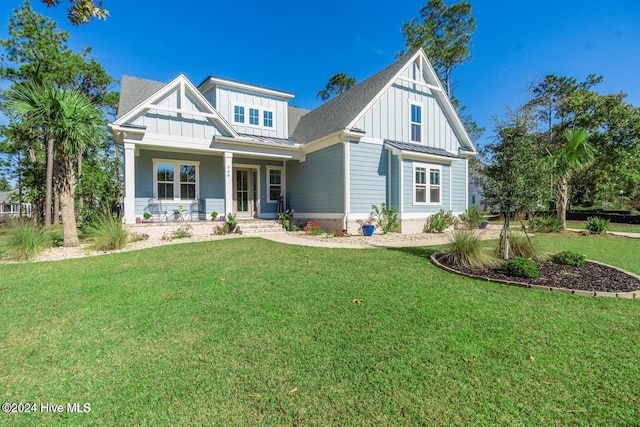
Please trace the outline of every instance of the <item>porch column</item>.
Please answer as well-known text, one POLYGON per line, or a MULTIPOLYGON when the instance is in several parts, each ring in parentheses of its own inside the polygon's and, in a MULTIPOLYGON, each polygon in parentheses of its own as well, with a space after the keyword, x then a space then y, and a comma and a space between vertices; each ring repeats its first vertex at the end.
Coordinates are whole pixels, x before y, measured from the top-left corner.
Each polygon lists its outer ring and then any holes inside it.
POLYGON ((225 210, 223 214, 226 215, 233 212, 233 176, 232 169, 233 153, 229 152, 225 152, 224 155, 225 184, 225 202, 224 206, 225 210))
POLYGON ((124 176, 125 180, 124 187, 124 224, 135 224, 135 144, 131 143, 124 143, 124 176))

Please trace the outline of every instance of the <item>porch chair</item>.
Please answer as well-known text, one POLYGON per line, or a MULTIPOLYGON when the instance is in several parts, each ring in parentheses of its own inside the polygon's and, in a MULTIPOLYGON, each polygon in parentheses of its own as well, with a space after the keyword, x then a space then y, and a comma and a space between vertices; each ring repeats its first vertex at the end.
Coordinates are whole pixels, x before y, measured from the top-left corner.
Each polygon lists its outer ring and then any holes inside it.
POLYGON ((167 209, 162 204, 161 200, 153 198, 148 200, 148 205, 145 210, 149 212, 154 220, 159 220, 164 219, 164 221, 168 221, 167 214, 167 209))
POLYGON ((189 208, 181 213, 181 220, 183 221, 190 220, 188 221, 193 221, 193 216, 194 212, 197 216, 199 213, 199 204, 198 200, 194 200, 189 206, 189 208))

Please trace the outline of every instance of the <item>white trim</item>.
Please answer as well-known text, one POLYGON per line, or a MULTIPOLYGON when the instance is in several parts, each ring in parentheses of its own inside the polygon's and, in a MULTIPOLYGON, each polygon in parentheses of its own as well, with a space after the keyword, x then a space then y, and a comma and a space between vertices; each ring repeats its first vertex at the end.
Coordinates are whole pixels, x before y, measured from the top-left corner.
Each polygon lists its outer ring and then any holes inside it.
POLYGON ((290 99, 295 97, 294 93, 285 92, 240 82, 233 81, 217 77, 209 76, 204 82, 200 84, 198 88, 204 92, 208 90, 210 86, 223 86, 229 88, 235 88, 250 92, 263 94, 279 98, 290 99))
POLYGON ((425 122, 424 118, 425 116, 424 112, 425 108, 424 104, 419 102, 415 100, 410 99, 408 100, 409 106, 408 119, 409 125, 408 134, 409 138, 408 139, 410 143, 425 144, 424 137, 424 124, 425 122), (413 106, 416 106, 420 108, 420 122, 414 122, 412 115, 413 106), (414 124, 419 125, 420 129, 419 140, 413 140, 413 134, 412 129, 414 124))
MULTIPOLYGON (((443 188, 442 179, 443 181, 442 165, 437 165, 413 162, 412 165, 412 195, 413 205, 418 206, 424 206, 431 205, 438 206, 443 205, 442 198, 442 186, 443 188), (415 177, 417 168, 425 169, 425 184, 419 184, 424 186, 425 190, 426 202, 420 202, 416 201, 416 186, 415 177), (439 187, 439 202, 431 202, 431 188, 436 186, 430 183, 431 171, 433 170, 437 170, 439 174, 439 183, 436 187, 439 187)), ((450 192, 450 198, 451 196, 451 190, 450 192)))
POLYGON ((125 181, 124 186, 124 224, 135 224, 135 144, 131 143, 123 143, 124 153, 124 177, 125 181))
MULTIPOLYGON (((257 214, 258 218, 262 218, 261 205, 261 193, 260 189, 261 177, 261 165, 245 163, 234 163, 232 166, 232 170, 235 171, 239 169, 243 169, 252 171, 256 170, 256 179, 253 183, 255 189, 256 195, 254 202, 254 209, 257 214)), ((237 209, 237 205, 233 204, 233 209, 237 209)), ((232 200, 235 195, 236 194, 232 194, 232 200)), ((232 179, 233 181, 235 178, 235 174, 232 179)), ((232 190, 233 188, 233 182, 232 184, 232 190)))
MULTIPOLYGON (((414 54, 407 62, 387 83, 355 117, 346 127, 346 129, 353 128, 394 83, 399 79, 407 79, 402 75, 407 71, 407 67, 412 66, 417 59, 422 60, 421 65, 423 69, 423 78, 427 79, 427 83, 436 87, 441 86, 440 80, 438 78, 423 49, 418 49, 414 54)), ((432 93, 439 101, 446 117, 452 121, 452 126, 455 133, 458 138, 458 143, 465 147, 471 149, 473 154, 476 154, 476 149, 446 93, 442 90, 436 90, 432 93)))
MULTIPOLYGON (((184 74, 180 75, 140 103, 124 115, 113 122, 113 125, 123 125, 133 118, 146 112, 145 110, 155 109, 160 110, 173 110, 175 109, 152 104, 157 101, 172 91, 184 87, 183 94, 186 98, 186 91, 190 91, 189 92, 205 111, 204 112, 212 115, 210 118, 217 121, 223 129, 233 136, 239 136, 235 130, 209 102, 204 96, 188 79, 184 74)), ((198 115, 198 112, 188 111, 180 108, 175 111, 183 114, 198 115)))
POLYGON ((152 158, 153 168, 153 198, 175 202, 180 202, 182 203, 194 201, 199 199, 199 185, 200 163, 199 161, 184 160, 178 159, 170 159, 152 158), (157 164, 170 164, 175 167, 174 172, 173 187, 173 199, 161 199, 158 195, 157 164), (195 180, 195 199, 181 199, 180 165, 187 165, 196 167, 195 180))
POLYGON ((279 170, 281 174, 280 177, 281 181, 280 185, 281 189, 281 195, 283 198, 283 202, 286 193, 285 182, 286 184, 286 179, 284 170, 284 166, 277 166, 268 165, 266 168, 266 191, 267 195, 266 199, 267 203, 272 204, 278 203, 278 200, 273 200, 269 197, 271 197, 270 185, 271 187, 270 178, 270 170, 279 170))
POLYGON ((404 201, 405 197, 404 192, 404 158, 402 154, 398 154, 399 180, 399 213, 404 212, 404 201))

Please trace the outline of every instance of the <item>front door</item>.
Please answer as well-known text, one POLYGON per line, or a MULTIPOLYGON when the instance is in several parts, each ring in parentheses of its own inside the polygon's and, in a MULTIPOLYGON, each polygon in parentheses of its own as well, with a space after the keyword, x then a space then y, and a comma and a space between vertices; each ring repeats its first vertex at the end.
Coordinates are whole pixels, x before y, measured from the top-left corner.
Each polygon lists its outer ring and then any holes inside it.
POLYGON ((255 172, 250 169, 235 169, 234 175, 234 201, 235 213, 240 217, 253 217, 255 210, 255 172))

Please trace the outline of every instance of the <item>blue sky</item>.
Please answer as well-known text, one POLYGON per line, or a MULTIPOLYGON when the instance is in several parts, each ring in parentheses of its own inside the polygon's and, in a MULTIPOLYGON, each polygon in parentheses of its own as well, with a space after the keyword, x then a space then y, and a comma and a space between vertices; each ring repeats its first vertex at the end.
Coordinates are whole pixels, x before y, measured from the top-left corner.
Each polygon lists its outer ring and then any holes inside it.
MULTIPOLYGON (((87 45, 93 47, 93 55, 116 80, 124 74, 167 82, 182 72, 197 85, 209 74, 248 82, 296 93, 293 104, 312 109, 321 103, 315 96, 333 73, 344 72, 361 81, 393 62, 395 53, 404 47, 401 24, 418 15, 426 0, 356 0, 348 1, 326 0, 319 2, 246 0, 239 2, 212 0, 175 1, 157 0, 102 0, 111 15, 106 21, 94 21, 86 26, 74 27, 66 20, 64 8, 48 9, 38 0, 31 0, 34 9, 59 22, 59 26, 71 34, 71 46, 77 49, 87 45)), ((575 77, 582 81, 589 73, 604 74, 605 82, 597 88, 602 93, 623 91, 629 95, 627 101, 640 107, 640 2, 636 0, 554 0, 471 0, 477 27, 472 43, 472 61, 454 71, 455 93, 479 124, 488 129, 480 143, 490 141, 493 134, 493 118, 502 115, 506 106, 518 106, 526 100, 526 88, 550 74, 575 77)), ((22 2, 18 0, 4 0, 0 6, 0 37, 7 38, 7 19, 22 2)))

